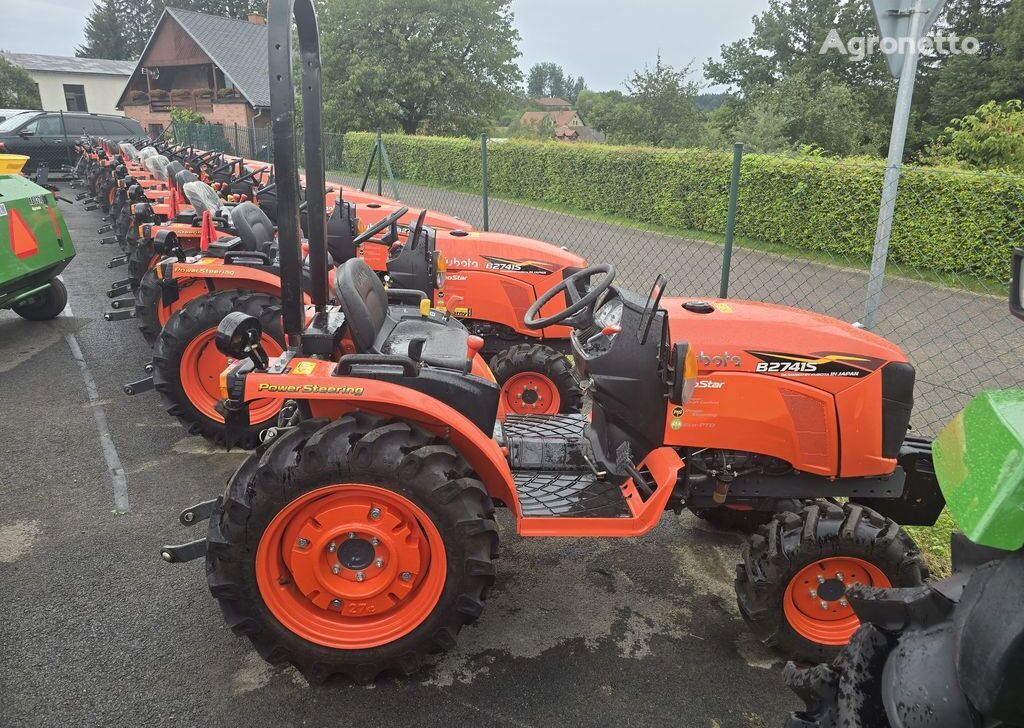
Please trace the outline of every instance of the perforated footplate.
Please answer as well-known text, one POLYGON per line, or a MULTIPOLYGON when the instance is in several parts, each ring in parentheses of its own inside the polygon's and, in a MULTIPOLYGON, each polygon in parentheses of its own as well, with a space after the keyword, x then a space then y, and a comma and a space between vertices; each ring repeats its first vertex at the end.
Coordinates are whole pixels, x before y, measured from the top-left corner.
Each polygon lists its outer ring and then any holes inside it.
POLYGON ((585 418, 579 415, 565 414, 561 415, 546 415, 508 416, 501 425, 504 443, 508 448, 508 458, 512 469, 561 470, 576 470, 588 468, 583 454, 588 451, 588 445, 584 439, 585 418))
POLYGON ((573 473, 561 471, 518 471, 514 475, 522 516, 533 517, 628 517, 630 512, 619 488, 609 482, 598 480, 590 473, 573 473))

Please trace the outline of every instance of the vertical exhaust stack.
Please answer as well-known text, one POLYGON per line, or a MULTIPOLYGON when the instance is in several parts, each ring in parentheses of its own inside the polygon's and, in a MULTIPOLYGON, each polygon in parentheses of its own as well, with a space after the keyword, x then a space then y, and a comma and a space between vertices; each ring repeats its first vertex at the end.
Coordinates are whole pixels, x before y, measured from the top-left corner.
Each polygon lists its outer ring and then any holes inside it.
POLYGON ((321 69, 318 27, 312 0, 270 0, 268 10, 268 50, 275 175, 277 179, 279 245, 281 262, 282 304, 285 331, 289 346, 296 349, 300 346, 304 321, 300 247, 301 241, 300 192, 296 151, 292 65, 291 31, 293 12, 299 43, 303 105, 306 172, 306 202, 312 299, 319 317, 328 302, 324 161, 321 110, 321 69))

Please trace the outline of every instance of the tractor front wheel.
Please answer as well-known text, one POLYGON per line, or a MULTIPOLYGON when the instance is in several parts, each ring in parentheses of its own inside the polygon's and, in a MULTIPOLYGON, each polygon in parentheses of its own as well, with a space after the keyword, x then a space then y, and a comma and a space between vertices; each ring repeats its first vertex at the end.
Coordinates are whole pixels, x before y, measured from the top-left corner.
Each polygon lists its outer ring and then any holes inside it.
POLYGON ((210 519, 207 559, 208 584, 233 632, 248 637, 262 657, 273 664, 292 663, 313 683, 340 674, 367 683, 386 670, 408 675, 418 671, 426 655, 453 648, 459 629, 479 616, 493 579, 498 540, 491 499, 464 459, 442 438, 415 424, 356 412, 329 423, 324 419, 305 420, 250 456, 229 482, 227 494, 210 519))
POLYGON ((25 319, 35 321, 42 321, 51 320, 59 316, 67 305, 68 295, 66 287, 60 279, 54 277, 47 288, 12 306, 15 313, 25 319))
POLYGON ((847 588, 856 583, 879 587, 910 587, 922 584, 928 573, 915 542, 896 523, 865 507, 821 502, 806 506, 800 513, 779 512, 743 546, 743 563, 737 566, 735 585, 740 612, 757 636, 765 643, 800 663, 831 662, 861 624, 845 596, 847 588))
MULTIPOLYGON (((220 375, 228 364, 228 358, 216 349, 215 336, 217 328, 223 318, 233 311, 240 311, 260 319, 263 331, 262 344, 269 356, 278 356, 283 352, 285 339, 283 334, 279 301, 266 294, 234 290, 228 290, 192 300, 171 316, 161 330, 154 347, 153 368, 154 387, 159 393, 168 412, 173 415, 193 434, 199 434, 219 445, 224 443, 225 421, 215 407, 221 398, 220 375)), ((253 448, 258 444, 260 432, 274 424, 283 401, 275 399, 251 401, 249 412, 250 425, 237 443, 240 448, 253 448)))
POLYGON ((489 365, 501 390, 501 396, 507 411, 514 414, 552 414, 578 412, 582 404, 582 394, 579 383, 567 358, 556 350, 542 344, 517 344, 495 355, 490 361, 489 365))

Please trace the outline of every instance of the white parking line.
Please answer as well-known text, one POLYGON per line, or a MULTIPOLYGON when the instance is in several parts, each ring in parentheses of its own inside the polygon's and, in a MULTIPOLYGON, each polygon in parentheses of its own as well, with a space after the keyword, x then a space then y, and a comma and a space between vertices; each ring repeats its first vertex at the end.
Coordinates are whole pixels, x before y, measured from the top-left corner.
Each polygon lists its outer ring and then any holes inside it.
MULTIPOLYGON (((72 333, 66 333, 64 338, 81 372, 90 406, 99 432, 101 448, 111 479, 113 487, 115 509, 120 512, 128 512, 129 506, 126 475, 108 428, 106 415, 102 406, 95 380, 92 376, 76 336, 72 333)), ((63 312, 66 317, 74 317, 69 303, 63 312)))

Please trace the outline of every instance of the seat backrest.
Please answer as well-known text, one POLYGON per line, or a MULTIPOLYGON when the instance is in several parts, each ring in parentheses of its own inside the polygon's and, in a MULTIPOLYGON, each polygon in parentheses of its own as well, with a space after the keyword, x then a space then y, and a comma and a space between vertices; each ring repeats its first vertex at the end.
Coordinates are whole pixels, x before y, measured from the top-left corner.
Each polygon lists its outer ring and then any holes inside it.
POLYGON ((255 204, 251 202, 243 202, 231 209, 231 221, 237 235, 242 240, 245 249, 251 251, 260 251, 262 245, 273 241, 275 236, 274 225, 268 216, 255 204))
POLYGON ((186 168, 179 161, 175 160, 174 161, 170 161, 166 167, 166 178, 172 183, 176 181, 176 177, 179 172, 184 170, 186 168))
POLYGON ((167 180, 167 168, 170 162, 166 156, 158 154, 150 157, 145 160, 145 166, 158 180, 167 180))
MULTIPOLYGON (((179 169, 174 174, 174 179, 175 185, 179 190, 183 190, 185 185, 194 182, 198 181, 198 177, 192 172, 186 169, 179 169)), ((169 165, 168 172, 170 174, 171 167, 169 165)))
POLYGON ((377 275, 362 258, 351 258, 335 271, 335 293, 344 313, 355 344, 360 353, 373 353, 373 346, 387 318, 388 310, 387 292, 377 275))
MULTIPOLYGON (((221 200, 216 191, 205 182, 194 180, 183 184, 182 189, 186 198, 192 206, 197 215, 203 215, 207 210, 214 214, 221 208, 221 200)), ((180 180, 183 173, 179 173, 180 180)))

